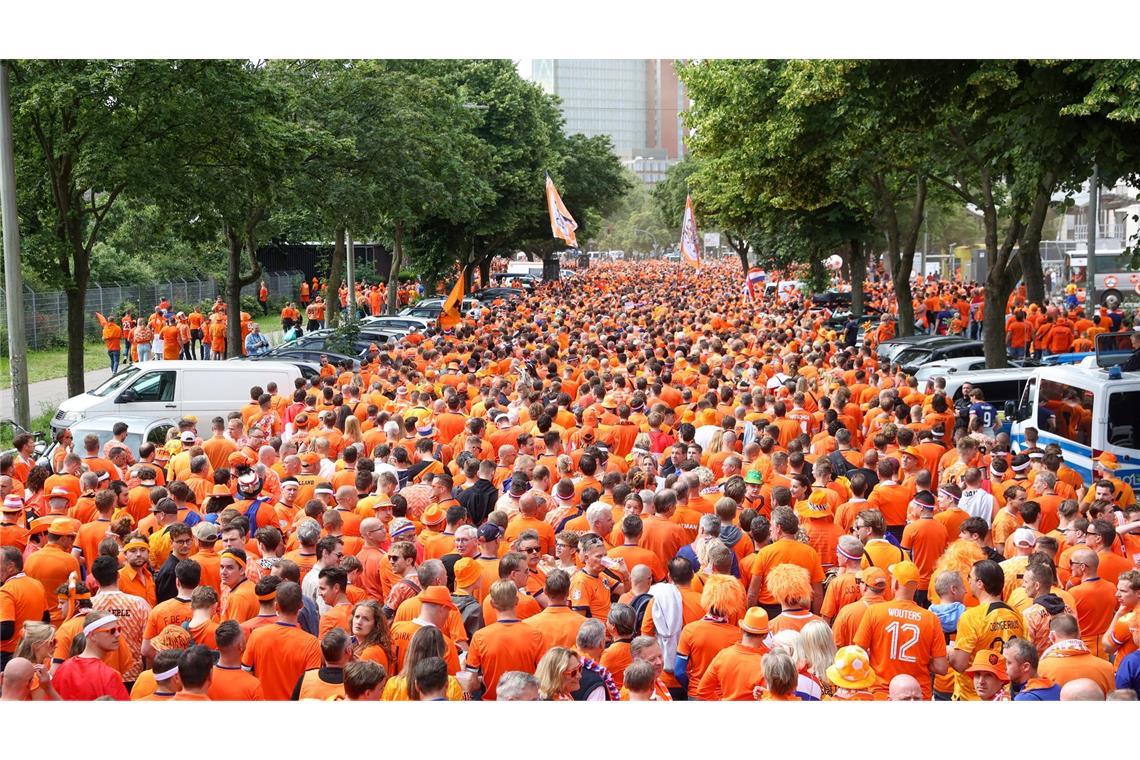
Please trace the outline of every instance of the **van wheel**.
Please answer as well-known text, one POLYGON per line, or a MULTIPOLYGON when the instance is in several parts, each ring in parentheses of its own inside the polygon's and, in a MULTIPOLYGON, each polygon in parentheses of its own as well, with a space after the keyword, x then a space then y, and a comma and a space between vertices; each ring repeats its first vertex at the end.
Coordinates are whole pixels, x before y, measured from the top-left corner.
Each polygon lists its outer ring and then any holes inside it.
POLYGON ((1123 298, 1121 292, 1114 288, 1103 291, 1100 295, 1100 304, 1110 308, 1114 308, 1123 302, 1123 298))

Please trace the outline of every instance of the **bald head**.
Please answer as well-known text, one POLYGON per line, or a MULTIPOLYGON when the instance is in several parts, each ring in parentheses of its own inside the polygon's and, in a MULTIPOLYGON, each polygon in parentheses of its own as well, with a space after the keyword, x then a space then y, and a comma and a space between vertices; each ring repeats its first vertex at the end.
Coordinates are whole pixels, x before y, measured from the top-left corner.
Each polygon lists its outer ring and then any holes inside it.
POLYGON ((537 512, 538 506, 538 501, 536 495, 533 491, 528 491, 519 499, 519 510, 524 516, 531 517, 537 512))
POLYGON ((1090 679, 1080 678, 1070 681, 1063 685, 1060 694, 1060 701, 1105 701, 1105 693, 1097 683, 1090 679))
POLYGON ((890 681, 888 696, 889 701, 923 701, 923 696, 921 686, 917 680, 912 676, 908 674, 898 674, 890 681))
POLYGON ((370 517, 362 520, 359 526, 360 535, 365 541, 371 545, 377 543, 383 539, 383 533, 372 533, 375 531, 383 529, 384 525, 378 518, 370 517))
POLYGON ((1073 552, 1071 556, 1071 563, 1080 563, 1084 565, 1089 576, 1095 575, 1099 566, 1099 558, 1096 552, 1090 549, 1078 549, 1073 552))
POLYGON ((359 500, 359 497, 355 485, 344 485, 336 489, 335 496, 338 506, 345 507, 350 509, 355 507, 359 500))
POLYGON ((0 688, 0 700, 7 701, 24 701, 30 693, 30 685, 34 672, 34 663, 24 658, 12 658, 3 670, 2 684, 0 688))

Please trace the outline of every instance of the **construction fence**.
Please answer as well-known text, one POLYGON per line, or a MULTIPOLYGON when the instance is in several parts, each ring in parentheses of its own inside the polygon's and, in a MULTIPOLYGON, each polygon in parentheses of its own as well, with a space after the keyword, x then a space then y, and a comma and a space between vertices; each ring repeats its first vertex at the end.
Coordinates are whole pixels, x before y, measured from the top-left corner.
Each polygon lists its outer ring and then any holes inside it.
MULTIPOLYGON (((224 295, 219 282, 213 278, 197 280, 174 280, 137 285, 91 283, 86 294, 85 331, 88 338, 101 337, 101 327, 94 313, 98 312, 109 318, 119 318, 127 307, 136 316, 150 314, 163 298, 168 298, 174 309, 188 311, 195 306, 206 307, 219 295, 224 295)), ((67 341, 67 296, 63 290, 35 291, 25 287, 24 295, 25 332, 28 348, 35 349, 65 346, 67 341)), ((260 279, 242 288, 242 296, 256 299, 261 280, 265 281, 271 300, 296 299, 303 273, 299 271, 264 272, 260 279)), ((0 287, 0 314, 7 314, 7 298, 4 289, 0 287)), ((7 354, 6 318, 2 351, 7 354)))

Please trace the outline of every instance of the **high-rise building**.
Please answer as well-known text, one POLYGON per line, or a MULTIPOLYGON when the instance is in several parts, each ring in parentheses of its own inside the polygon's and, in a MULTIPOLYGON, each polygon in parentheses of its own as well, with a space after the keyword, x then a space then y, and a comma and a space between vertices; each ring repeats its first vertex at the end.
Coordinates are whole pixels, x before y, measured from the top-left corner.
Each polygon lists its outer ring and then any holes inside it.
POLYGON ((687 97, 674 69, 674 61, 667 59, 534 59, 531 63, 531 79, 561 99, 566 133, 592 136, 602 134, 610 136, 616 154, 649 185, 664 178, 665 171, 685 155, 684 128, 679 114, 687 107, 687 97))

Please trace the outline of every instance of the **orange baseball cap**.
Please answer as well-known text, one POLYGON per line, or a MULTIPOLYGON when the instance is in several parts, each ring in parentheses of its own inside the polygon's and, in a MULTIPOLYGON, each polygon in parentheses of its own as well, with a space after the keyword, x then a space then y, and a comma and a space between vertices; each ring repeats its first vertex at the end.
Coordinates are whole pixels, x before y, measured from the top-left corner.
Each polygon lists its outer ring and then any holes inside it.
POLYGON ((318 464, 320 461, 320 455, 314 452, 305 452, 299 456, 302 463, 307 464, 318 464))
POLYGON ((856 579, 871 587, 885 589, 889 582, 888 574, 881 569, 876 567, 870 567, 861 570, 856 573, 856 579))
POLYGON ((228 456, 227 461, 230 465, 237 466, 246 466, 251 464, 248 457, 243 452, 237 451, 238 452, 233 452, 228 456))
POLYGON ((891 575, 896 581, 902 585, 906 585, 912 583, 918 583, 920 579, 920 571, 914 563, 909 561, 903 561, 889 566, 889 571, 891 575))
POLYGON ((902 449, 901 453, 921 460, 921 455, 916 448, 912 446, 909 446, 902 449))
POLYGON ((440 586, 429 586, 421 592, 420 597, 422 603, 427 604, 435 604, 447 607, 451 609, 457 609, 446 587, 440 586))

